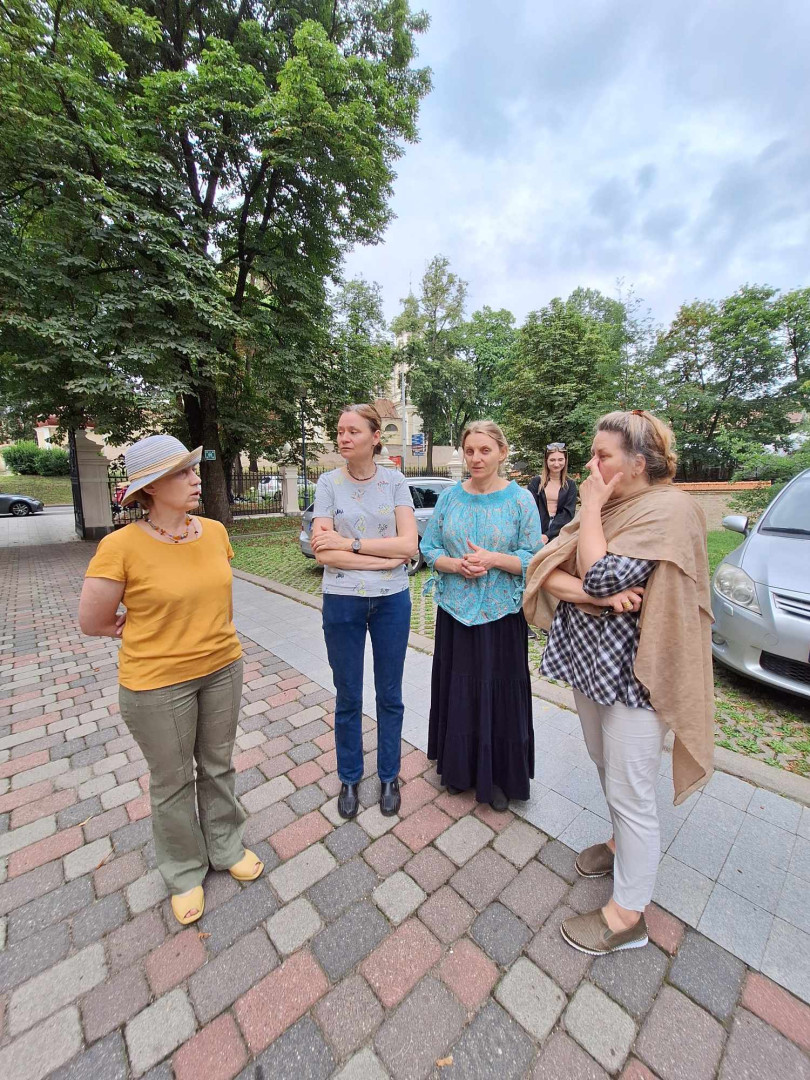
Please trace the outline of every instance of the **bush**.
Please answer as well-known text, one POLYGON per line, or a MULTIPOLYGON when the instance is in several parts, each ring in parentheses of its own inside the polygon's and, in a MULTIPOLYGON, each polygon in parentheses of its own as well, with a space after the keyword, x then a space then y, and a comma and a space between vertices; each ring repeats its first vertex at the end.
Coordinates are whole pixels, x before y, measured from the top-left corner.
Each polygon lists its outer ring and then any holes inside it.
POLYGON ((45 448, 40 450, 37 462, 39 474, 43 476, 68 476, 70 472, 69 453, 61 448, 45 448))
POLYGON ((35 475, 39 474, 38 462, 41 451, 36 441, 20 441, 3 449, 2 454, 7 468, 20 475, 35 475))
POLYGON ((746 514, 755 522, 775 497, 794 476, 810 467, 810 449, 802 448, 794 453, 786 455, 767 454, 754 456, 740 468, 733 478, 735 480, 748 479, 754 476, 761 480, 772 480, 771 486, 742 491, 735 495, 729 504, 731 509, 746 514))
POLYGON ((18 475, 67 476, 70 472, 68 452, 60 448, 40 448, 35 441, 21 441, 3 449, 2 453, 6 466, 18 475))

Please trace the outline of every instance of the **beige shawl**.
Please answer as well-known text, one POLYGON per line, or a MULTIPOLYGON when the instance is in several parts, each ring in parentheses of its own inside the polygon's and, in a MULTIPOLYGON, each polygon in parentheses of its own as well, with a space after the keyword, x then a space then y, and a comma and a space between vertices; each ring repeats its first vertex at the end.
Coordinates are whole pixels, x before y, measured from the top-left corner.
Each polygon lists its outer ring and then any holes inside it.
MULTIPOLYGON (((710 630, 712 621, 705 517, 694 497, 667 483, 654 485, 639 494, 607 503, 601 513, 608 553, 658 561, 648 582, 640 616, 640 639, 634 669, 637 678, 649 690, 652 707, 674 732, 673 771, 676 805, 709 780, 713 771, 714 699, 710 630)), ((577 577, 576 556, 580 520, 578 515, 555 539, 534 556, 527 570, 523 607, 528 622, 549 629, 557 601, 541 587, 552 570, 559 568, 577 577)), ((583 606, 584 610, 594 613, 603 610, 583 606)))

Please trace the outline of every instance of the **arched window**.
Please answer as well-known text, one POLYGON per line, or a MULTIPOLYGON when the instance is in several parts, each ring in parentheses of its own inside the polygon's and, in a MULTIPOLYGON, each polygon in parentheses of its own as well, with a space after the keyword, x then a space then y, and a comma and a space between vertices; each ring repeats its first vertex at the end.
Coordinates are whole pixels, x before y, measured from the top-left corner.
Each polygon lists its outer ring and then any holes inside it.
POLYGON ((385 426, 384 431, 387 433, 396 433, 398 430, 397 425, 393 424, 389 424, 385 426))

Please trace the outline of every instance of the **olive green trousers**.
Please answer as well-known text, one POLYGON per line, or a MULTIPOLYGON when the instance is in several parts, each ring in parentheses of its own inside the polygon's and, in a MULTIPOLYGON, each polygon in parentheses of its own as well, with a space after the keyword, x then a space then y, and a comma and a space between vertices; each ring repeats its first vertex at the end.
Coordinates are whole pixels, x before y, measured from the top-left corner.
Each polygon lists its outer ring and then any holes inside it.
POLYGON ((150 799, 157 865, 172 896, 185 892, 202 883, 209 866, 220 871, 237 863, 244 855, 241 835, 246 816, 234 795, 235 774, 232 757, 242 690, 243 663, 241 658, 223 668, 200 678, 152 690, 135 691, 119 686, 120 711, 125 723, 141 750, 150 769, 150 799))

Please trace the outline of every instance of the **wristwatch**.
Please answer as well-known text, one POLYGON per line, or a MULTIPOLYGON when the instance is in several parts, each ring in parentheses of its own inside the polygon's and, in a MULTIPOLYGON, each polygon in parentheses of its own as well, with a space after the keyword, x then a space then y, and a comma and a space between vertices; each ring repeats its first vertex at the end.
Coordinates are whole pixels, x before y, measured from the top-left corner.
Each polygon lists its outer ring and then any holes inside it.
POLYGON ((361 539, 355 539, 352 543, 351 548, 352 552, 356 554, 360 553, 361 539))

